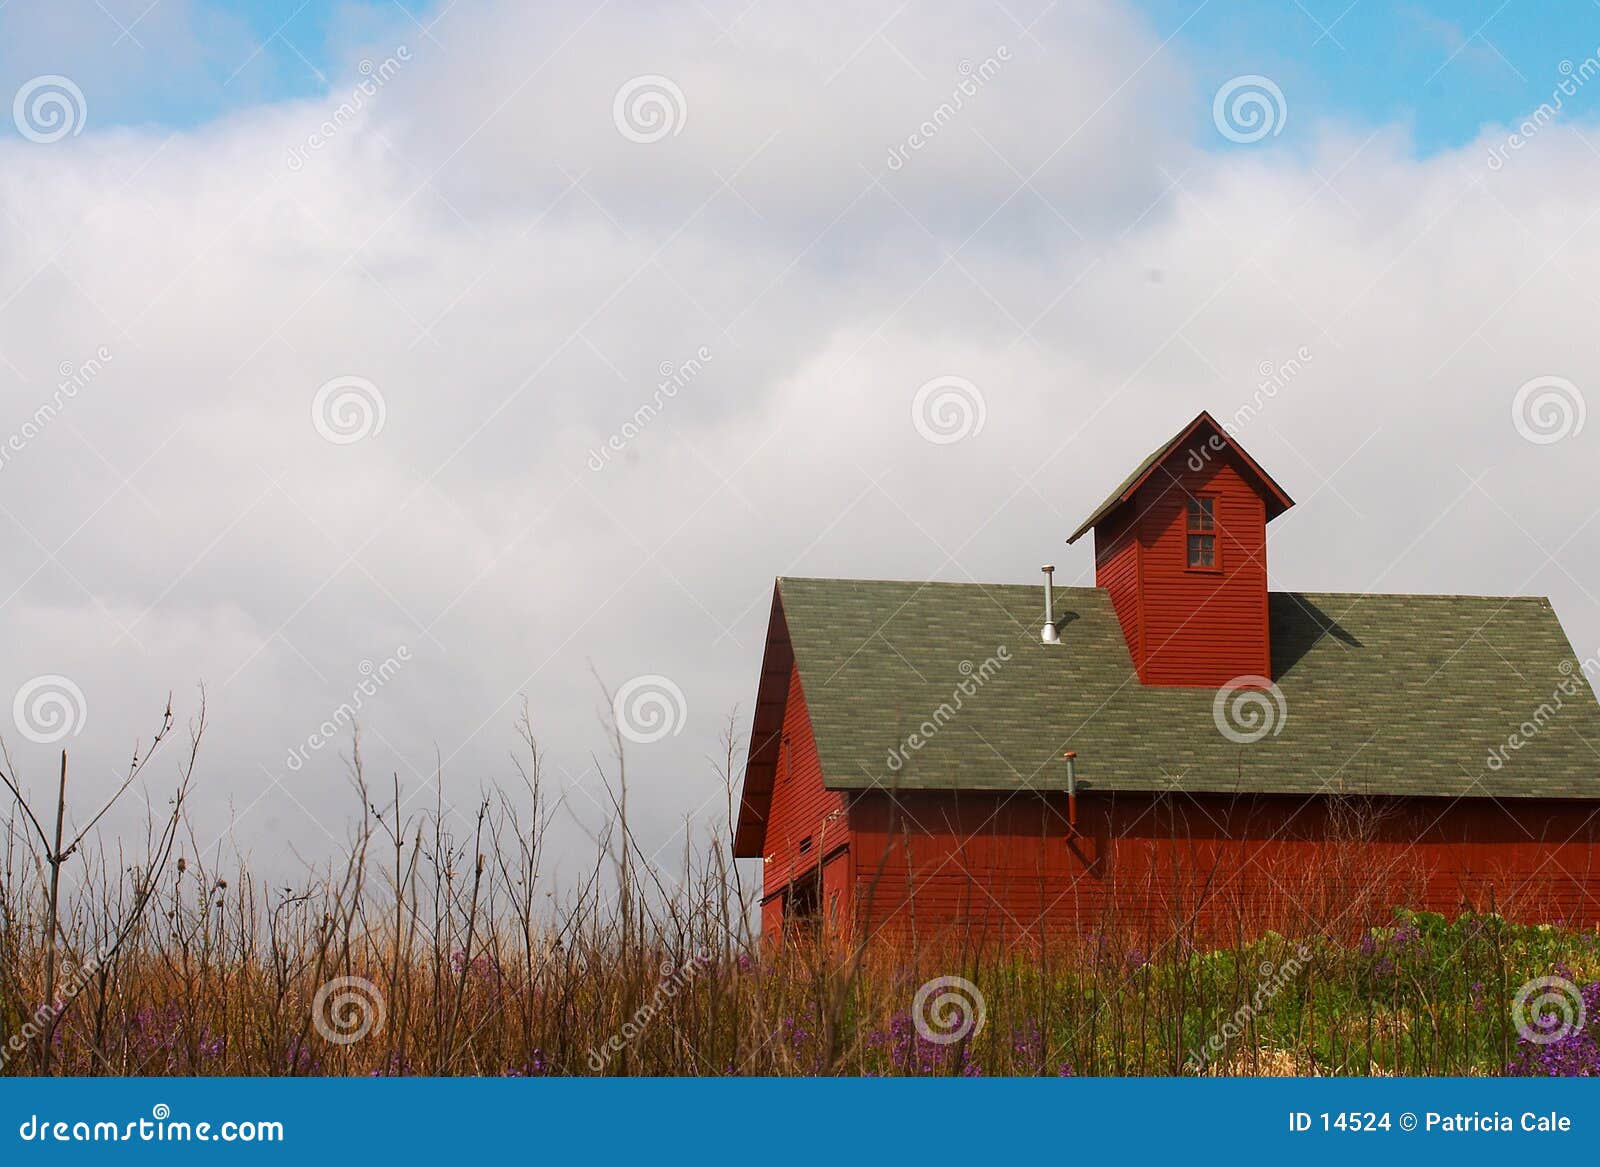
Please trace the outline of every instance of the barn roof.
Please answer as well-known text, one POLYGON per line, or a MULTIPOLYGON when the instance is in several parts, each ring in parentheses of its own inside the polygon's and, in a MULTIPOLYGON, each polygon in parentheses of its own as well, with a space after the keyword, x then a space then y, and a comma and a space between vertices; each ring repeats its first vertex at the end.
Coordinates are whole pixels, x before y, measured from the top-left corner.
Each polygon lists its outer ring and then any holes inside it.
POLYGON ((1203 411, 1180 431, 1149 454, 1080 525, 1067 540, 1068 545, 1074 543, 1118 507, 1131 499, 1138 489, 1168 457, 1182 452, 1190 438, 1202 430, 1208 430, 1205 440, 1214 440, 1237 455, 1242 468, 1267 504, 1266 516, 1269 521, 1294 505, 1293 500, 1207 411, 1203 411))
POLYGON ((827 786, 837 788, 1059 790, 1065 786, 1064 750, 1075 750, 1082 790, 1600 798, 1600 706, 1547 599, 1271 592, 1269 602, 1274 677, 1284 704, 1274 732, 1256 741, 1232 741, 1217 728, 1214 690, 1141 686, 1108 595, 1095 587, 1056 589, 1062 646, 1039 644, 1043 589, 1027 586, 783 578, 773 608, 798 668, 827 786))

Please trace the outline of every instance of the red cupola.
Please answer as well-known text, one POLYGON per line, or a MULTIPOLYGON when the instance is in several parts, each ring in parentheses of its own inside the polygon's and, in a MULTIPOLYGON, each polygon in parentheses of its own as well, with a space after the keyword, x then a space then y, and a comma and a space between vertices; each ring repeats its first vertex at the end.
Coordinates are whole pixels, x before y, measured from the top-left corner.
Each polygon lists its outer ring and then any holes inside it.
POLYGON ((1272 677, 1268 619, 1266 523, 1293 505, 1293 500, 1208 413, 1204 412, 1148 457, 1067 540, 1071 544, 1092 528, 1095 537, 1096 585, 1109 591, 1140 679, 1145 685, 1219 687, 1241 676, 1272 677))

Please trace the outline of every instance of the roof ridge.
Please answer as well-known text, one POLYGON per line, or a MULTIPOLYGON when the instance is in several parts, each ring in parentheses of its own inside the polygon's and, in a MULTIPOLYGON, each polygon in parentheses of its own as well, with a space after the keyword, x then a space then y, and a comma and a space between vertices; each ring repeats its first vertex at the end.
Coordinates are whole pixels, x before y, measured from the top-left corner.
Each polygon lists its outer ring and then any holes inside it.
MULTIPOLYGON (((1490 593, 1444 592, 1388 592, 1346 591, 1310 588, 1269 588, 1269 595, 1344 597, 1358 602, 1364 599, 1469 600, 1513 602, 1535 602, 1549 606, 1550 598, 1544 595, 1510 595, 1490 593)), ((984 589, 1005 587, 1034 588, 1043 587, 1037 581, 925 580, 880 577, 792 576, 777 576, 775 582, 841 584, 891 584, 916 587, 951 587, 984 589)), ((1056 591, 1103 591, 1107 589, 1093 585, 1056 584, 1056 591)))
POLYGON ((1365 598, 1439 600, 1497 600, 1507 602, 1528 601, 1550 604, 1549 596, 1540 595, 1509 595, 1489 593, 1443 592, 1384 592, 1334 591, 1318 589, 1277 589, 1268 591, 1272 595, 1293 595, 1342 596, 1359 600, 1365 598))
MULTIPOLYGON (((986 588, 1007 587, 1042 588, 1042 583, 1036 582, 924 580, 871 577, 838 577, 778 576, 777 582, 833 583, 846 584, 896 584, 921 587, 943 587, 986 588)), ((1104 590, 1093 585, 1077 585, 1055 584, 1056 591, 1073 590, 1093 591, 1104 590)))

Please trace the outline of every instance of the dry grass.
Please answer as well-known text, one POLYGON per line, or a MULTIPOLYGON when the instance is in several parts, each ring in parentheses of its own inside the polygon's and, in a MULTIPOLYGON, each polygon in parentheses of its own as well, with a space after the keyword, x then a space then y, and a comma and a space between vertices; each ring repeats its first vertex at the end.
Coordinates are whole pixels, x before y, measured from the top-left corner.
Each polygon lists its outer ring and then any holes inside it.
MULTIPOLYGON (((465 825, 440 808, 408 813, 398 785, 375 796, 354 753, 352 842, 337 864, 290 887, 264 885, 236 860, 224 872, 197 850, 184 807, 203 728, 197 723, 168 818, 152 821, 135 861, 125 840, 61 839, 53 817, 15 805, 6 838, 0 913, 0 1073, 104 1075, 903 1074, 1324 1074, 1501 1072, 1515 1051, 1506 1004, 1518 984, 1565 960, 1576 975, 1600 975, 1594 935, 1515 927, 1494 916, 1455 922, 1419 916, 1353 944, 1336 863, 1304 902, 1326 904, 1327 920, 1306 920, 1292 937, 1269 932, 1241 915, 1229 947, 1209 952, 1191 942, 1190 919, 1171 920, 1164 940, 1096 920, 1094 930, 1029 948, 971 942, 919 949, 885 937, 854 945, 821 935, 781 946, 764 945, 751 927, 754 893, 731 863, 725 835, 686 852, 676 879, 648 863, 627 827, 625 762, 619 745, 610 774, 617 815, 592 870, 558 902, 541 867, 551 814, 527 718, 518 793, 492 792, 465 825), (970 995, 918 1010, 918 991, 934 976, 962 976, 983 997, 982 1027, 970 995), (1263 967, 1289 969, 1263 998, 1263 967), (935 1041, 941 1017, 962 1037, 935 1041)), ((730 735, 724 773, 731 794, 737 751, 730 735)))

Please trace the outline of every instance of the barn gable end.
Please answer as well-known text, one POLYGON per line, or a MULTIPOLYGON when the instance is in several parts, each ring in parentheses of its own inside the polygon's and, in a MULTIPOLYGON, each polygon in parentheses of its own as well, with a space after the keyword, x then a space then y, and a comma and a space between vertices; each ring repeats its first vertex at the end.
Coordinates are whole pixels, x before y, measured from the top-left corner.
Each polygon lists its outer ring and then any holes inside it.
POLYGON ((734 847, 735 857, 762 859, 762 931, 776 937, 785 919, 840 920, 849 896, 848 828, 845 817, 848 794, 826 786, 799 669, 790 641, 780 593, 775 593, 734 847))
POLYGON ((775 585, 749 743, 733 849, 735 858, 761 858, 764 854, 764 841, 788 705, 789 688, 794 672, 794 656, 779 590, 775 585))

